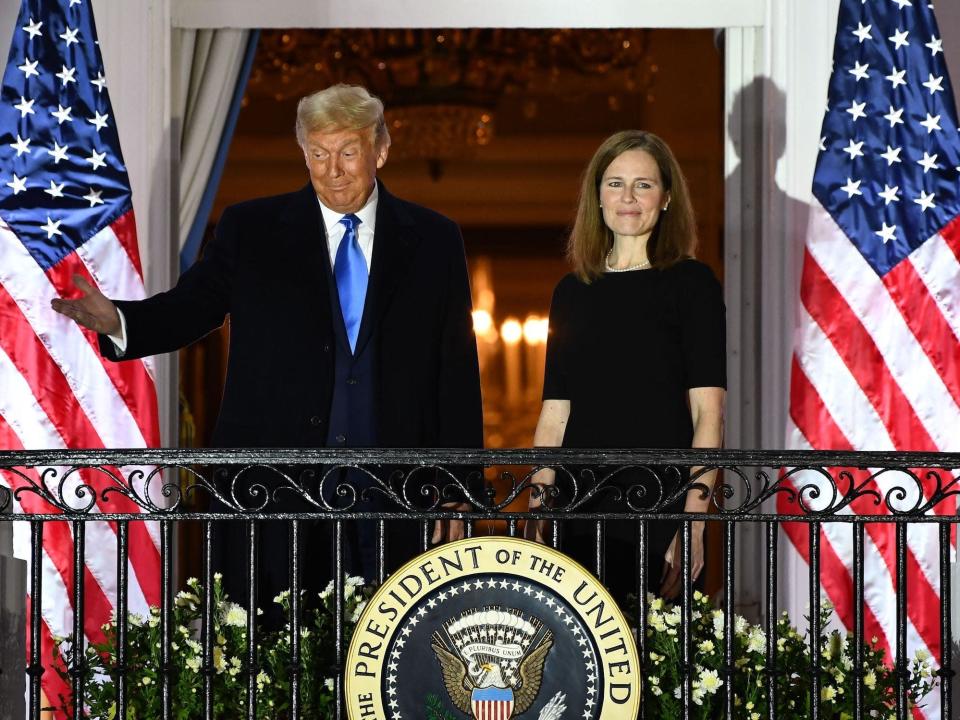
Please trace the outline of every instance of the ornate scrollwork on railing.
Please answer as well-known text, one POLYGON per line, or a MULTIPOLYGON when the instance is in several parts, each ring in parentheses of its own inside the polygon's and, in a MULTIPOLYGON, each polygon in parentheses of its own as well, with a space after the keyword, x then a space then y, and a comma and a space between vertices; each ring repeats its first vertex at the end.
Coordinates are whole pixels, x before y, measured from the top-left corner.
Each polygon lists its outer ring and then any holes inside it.
POLYGON ((3 485, 0 485, 0 514, 7 512, 12 508, 12 494, 10 490, 3 485))
POLYGON ((143 512, 163 518, 208 506, 217 512, 247 515, 275 512, 352 513, 388 512, 433 513, 470 509, 478 515, 491 517, 532 505, 540 513, 554 515, 602 511, 642 516, 683 512, 685 498, 694 493, 720 518, 774 512, 772 500, 777 500, 781 515, 824 519, 839 514, 887 515, 899 519, 931 514, 956 518, 960 483, 960 456, 792 453, 717 451, 583 451, 582 455, 568 451, 423 451, 399 453, 372 449, 339 454, 305 450, 302 457, 289 451, 104 451, 91 459, 92 451, 44 453, 0 453, 0 512, 30 507, 24 514, 53 513, 78 518, 99 513, 143 512), (484 481, 484 468, 499 468, 494 480, 484 481))

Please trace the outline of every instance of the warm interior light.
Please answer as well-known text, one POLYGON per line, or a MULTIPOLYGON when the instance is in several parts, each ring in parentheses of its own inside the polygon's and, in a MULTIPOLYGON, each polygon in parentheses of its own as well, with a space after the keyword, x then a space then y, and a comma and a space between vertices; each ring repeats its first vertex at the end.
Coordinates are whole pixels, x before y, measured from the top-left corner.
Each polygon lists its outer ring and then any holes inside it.
POLYGON ((535 315, 528 316, 523 325, 523 336, 527 344, 532 345, 546 344, 548 328, 548 320, 535 315))
POLYGON ((509 318, 501 325, 501 336, 504 342, 509 345, 514 345, 520 342, 523 335, 523 329, 519 321, 514 318, 509 318))
POLYGON ((493 326, 493 320, 489 312, 482 309, 472 311, 473 328, 476 335, 483 336, 487 335, 493 326))

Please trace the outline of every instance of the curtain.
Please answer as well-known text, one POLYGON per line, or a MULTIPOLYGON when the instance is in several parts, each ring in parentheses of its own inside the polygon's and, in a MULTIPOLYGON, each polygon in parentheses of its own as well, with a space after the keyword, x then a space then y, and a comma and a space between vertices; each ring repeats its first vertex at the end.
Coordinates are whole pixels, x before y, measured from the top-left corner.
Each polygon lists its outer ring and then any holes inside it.
POLYGON ((259 31, 232 29, 201 30, 175 29, 172 41, 172 97, 174 122, 180 124, 179 221, 179 247, 181 272, 196 259, 232 136, 256 47, 259 31))

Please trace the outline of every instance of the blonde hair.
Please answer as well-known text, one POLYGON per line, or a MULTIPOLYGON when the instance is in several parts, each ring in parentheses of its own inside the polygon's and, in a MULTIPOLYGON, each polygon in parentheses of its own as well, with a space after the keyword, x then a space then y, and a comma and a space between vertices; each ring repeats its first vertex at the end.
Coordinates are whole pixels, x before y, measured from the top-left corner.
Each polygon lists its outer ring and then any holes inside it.
POLYGON ((303 147, 308 134, 315 131, 357 130, 372 128, 374 146, 378 148, 390 145, 390 138, 384 118, 384 109, 382 101, 361 86, 342 84, 337 84, 302 98, 297 107, 295 131, 298 144, 303 147))
POLYGON ((647 245, 647 255, 652 267, 662 269, 693 255, 697 241, 694 215, 684 176, 669 146, 660 138, 652 133, 639 130, 628 130, 616 133, 605 140, 594 154, 583 175, 576 217, 567 245, 567 256, 576 274, 582 281, 589 283, 603 274, 605 258, 613 244, 613 233, 604 222, 599 197, 600 185, 605 172, 614 159, 629 150, 643 150, 653 157, 659 169, 664 191, 670 193, 669 210, 662 212, 647 245))

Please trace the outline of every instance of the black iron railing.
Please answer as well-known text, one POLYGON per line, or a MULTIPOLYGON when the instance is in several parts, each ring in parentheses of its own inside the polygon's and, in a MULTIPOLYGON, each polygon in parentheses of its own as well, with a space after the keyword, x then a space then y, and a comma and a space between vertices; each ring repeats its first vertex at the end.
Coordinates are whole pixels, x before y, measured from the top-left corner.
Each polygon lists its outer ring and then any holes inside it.
MULTIPOLYGON (((361 519, 376 524, 377 583, 388 574, 387 549, 390 523, 414 520, 422 523, 419 545, 427 549, 432 520, 464 520, 468 538, 481 529, 517 536, 522 521, 532 518, 557 521, 550 542, 563 549, 564 526, 574 520, 593 524, 592 570, 602 581, 607 569, 604 547, 606 523, 629 520, 635 530, 635 619, 640 657, 647 663, 649 591, 656 589, 645 571, 651 522, 669 520, 679 522, 683 581, 680 633, 683 681, 681 700, 684 718, 694 712, 691 554, 692 522, 707 521, 723 525, 724 703, 726 717, 735 717, 733 634, 738 526, 762 524, 766 544, 761 554, 768 718, 777 717, 778 537, 782 522, 804 523, 809 555, 810 638, 821 637, 821 528, 834 522, 852 525, 853 669, 857 718, 864 689, 864 533, 875 523, 895 525, 896 637, 893 662, 898 678, 894 708, 898 719, 909 716, 907 534, 910 524, 937 524, 939 545, 940 639, 936 689, 943 719, 953 718, 950 603, 951 528, 956 521, 960 454, 658 450, 644 451, 555 449, 488 451, 372 450, 177 450, 0 452, 0 521, 29 523, 31 570, 28 591, 33 599, 43 598, 42 551, 45 525, 54 522, 69 522, 73 541, 73 646, 84 646, 85 525, 93 520, 117 523, 117 618, 127 618, 130 525, 148 520, 159 523, 161 669, 170 668, 174 641, 170 619, 175 597, 173 534, 177 523, 201 524, 202 643, 205 718, 213 717, 213 544, 219 523, 245 522, 247 544, 246 583, 255 588, 260 572, 257 549, 262 523, 287 522, 290 540, 290 718, 299 718, 302 560, 301 534, 305 521, 330 521, 336 624, 333 668, 338 718, 343 714, 344 527, 361 519), (685 513, 677 509, 691 487, 709 497, 710 513, 685 513), (546 489, 536 484, 538 469, 554 469, 557 483, 546 489), (524 511, 530 494, 543 500, 544 507, 534 514, 524 511), (32 512, 22 512, 21 502, 33 497, 32 512), (720 470, 712 489, 702 482, 720 470), (470 510, 450 509, 453 502, 469 504, 470 510), (373 511, 360 500, 377 497, 373 511)), ((40 684, 45 659, 40 654, 41 601, 30 605, 31 634, 28 640, 28 717, 41 716, 40 684)), ((245 673, 248 718, 257 717, 257 596, 252 592, 247 605, 245 673)), ((125 717, 130 693, 125 674, 126 622, 117 623, 116 717, 125 717)), ((70 670, 75 717, 81 717, 90 678, 79 652, 70 670)), ((812 718, 821 718, 821 652, 811 647, 809 705, 812 718)), ((173 717, 171 676, 161 670, 162 718, 173 717)), ((7 657, 3 672, 15 671, 7 657)))

